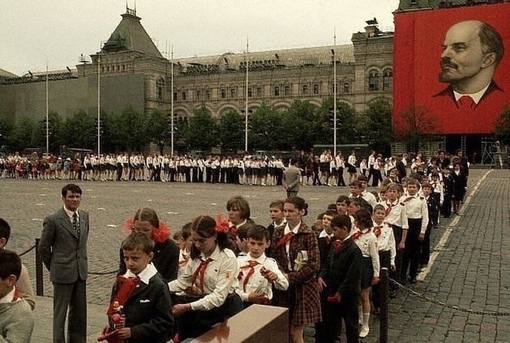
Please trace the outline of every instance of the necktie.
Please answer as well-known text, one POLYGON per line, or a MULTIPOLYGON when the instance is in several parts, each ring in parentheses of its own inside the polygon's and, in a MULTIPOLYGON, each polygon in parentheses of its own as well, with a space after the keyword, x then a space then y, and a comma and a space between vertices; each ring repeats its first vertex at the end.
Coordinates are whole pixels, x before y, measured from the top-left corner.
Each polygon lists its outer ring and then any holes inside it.
POLYGON ((249 280, 254 273, 255 271, 254 267, 259 264, 257 261, 252 261, 249 261, 247 265, 241 267, 241 269, 248 269, 248 271, 245 276, 243 283, 243 291, 246 292, 246 287, 249 281, 249 280))
POLYGON ((208 265, 212 260, 213 259, 209 258, 206 260, 201 259, 201 262, 199 266, 194 273, 192 277, 191 289, 192 288, 193 290, 193 286, 197 284, 197 279, 199 279, 199 288, 202 296, 204 293, 204 281, 205 271, 208 265))
POLYGON ((475 105, 474 100, 469 96, 462 96, 458 101, 458 106, 460 109, 467 110, 471 110, 475 105))
POLYGON ((76 212, 73 213, 73 217, 72 224, 74 229, 77 234, 78 237, 80 237, 80 225, 78 220, 78 216, 76 212))
POLYGON ((339 240, 335 240, 333 243, 333 248, 336 253, 340 252, 343 246, 343 241, 339 240))
POLYGON ((277 248, 279 248, 286 245, 292 238, 294 235, 295 234, 291 231, 283 236, 277 244, 277 248))

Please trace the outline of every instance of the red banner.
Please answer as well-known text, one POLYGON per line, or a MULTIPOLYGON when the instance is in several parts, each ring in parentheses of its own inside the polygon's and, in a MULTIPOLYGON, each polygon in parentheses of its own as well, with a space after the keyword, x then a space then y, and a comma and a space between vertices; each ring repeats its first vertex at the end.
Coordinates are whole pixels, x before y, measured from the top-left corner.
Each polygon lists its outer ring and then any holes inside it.
POLYGON ((505 46, 510 51, 510 3, 502 4, 482 5, 445 9, 402 12, 395 12, 394 61, 394 94, 393 125, 396 135, 403 135, 415 133, 450 134, 485 134, 494 133, 495 121, 505 106, 510 103, 510 58, 502 53, 505 46))

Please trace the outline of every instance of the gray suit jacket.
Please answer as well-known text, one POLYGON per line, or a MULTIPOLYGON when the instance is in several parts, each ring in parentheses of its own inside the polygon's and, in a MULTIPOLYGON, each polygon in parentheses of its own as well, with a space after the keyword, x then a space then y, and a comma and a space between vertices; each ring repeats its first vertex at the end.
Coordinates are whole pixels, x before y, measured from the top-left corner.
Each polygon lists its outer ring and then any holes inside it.
POLYGON ((39 246, 43 262, 50 273, 50 280, 55 283, 61 283, 66 284, 73 283, 80 279, 85 281, 88 272, 87 253, 87 242, 89 231, 89 216, 87 212, 78 209, 80 225, 80 238, 77 234, 73 227, 70 219, 63 208, 55 213, 45 218, 39 246))
POLYGON ((293 165, 290 165, 284 172, 284 184, 289 188, 286 190, 291 191, 298 192, 300 187, 300 176, 301 174, 300 169, 293 165))

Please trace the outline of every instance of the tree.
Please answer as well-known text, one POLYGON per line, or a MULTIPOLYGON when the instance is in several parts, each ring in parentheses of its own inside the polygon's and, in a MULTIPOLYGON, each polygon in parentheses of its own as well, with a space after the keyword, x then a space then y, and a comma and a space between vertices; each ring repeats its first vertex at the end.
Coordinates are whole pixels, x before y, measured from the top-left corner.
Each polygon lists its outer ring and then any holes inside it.
POLYGON ((321 129, 324 119, 317 107, 308 101, 296 100, 284 115, 283 120, 283 130, 288 143, 293 149, 302 150, 309 150, 320 139, 321 133, 321 129))
MULTIPOLYGON (((351 144, 360 140, 359 119, 355 109, 346 103, 341 101, 337 100, 337 144, 351 144)), ((320 112, 322 135, 316 142, 324 144, 333 144, 333 134, 331 130, 328 130, 329 125, 328 121, 330 112, 333 110, 333 98, 331 97, 322 101, 320 112), (327 132, 323 132, 326 128, 327 132)))
POLYGON ((159 110, 152 110, 149 114, 145 119, 145 131, 148 138, 153 142, 157 144, 159 148, 160 154, 163 154, 163 150, 165 142, 168 139, 169 135, 167 120, 167 117, 165 113, 159 110))
POLYGON ((37 136, 40 135, 40 129, 38 125, 34 119, 24 116, 20 120, 16 122, 9 140, 13 150, 21 152, 26 148, 31 147, 41 147, 37 145, 37 136))
POLYGON ((495 128, 495 139, 501 143, 499 144, 506 145, 510 145, 510 106, 506 106, 500 114, 496 121, 495 128))
POLYGON ((292 147, 288 134, 284 131, 282 114, 264 104, 251 115, 253 116, 252 120, 249 140, 250 144, 253 149, 272 150, 284 150, 292 147))
POLYGON ((111 121, 113 126, 112 135, 112 142, 118 147, 128 151, 141 151, 143 148, 149 141, 145 132, 144 118, 143 114, 135 110, 131 106, 125 109, 119 114, 112 115, 111 121))
POLYGON ((223 148, 231 150, 242 150, 244 146, 244 137, 245 127, 244 116, 241 116, 240 113, 234 110, 230 110, 224 114, 220 119, 218 126, 220 141, 223 148))
POLYGON ((195 148, 199 150, 209 150, 210 148, 219 144, 218 128, 215 120, 208 109, 204 105, 194 111, 193 115, 190 119, 187 128, 184 133, 188 147, 195 148))
POLYGON ((406 142, 413 147, 414 152, 417 153, 421 143, 428 136, 437 130, 437 117, 432 114, 425 108, 416 106, 412 106, 400 112, 400 125, 394 128, 396 136, 406 142))
POLYGON ((95 120, 94 122, 95 116, 88 113, 82 110, 81 110, 70 117, 66 119, 64 126, 65 130, 64 131, 63 137, 65 146, 79 148, 91 148, 95 146, 97 141, 96 139, 95 120))
POLYGON ((380 96, 368 104, 368 109, 363 114, 361 122, 360 132, 363 132, 366 137, 366 140, 371 149, 383 154, 383 156, 389 156, 391 149, 391 143, 393 139, 391 117, 391 112, 392 110, 390 102, 386 97, 380 96))

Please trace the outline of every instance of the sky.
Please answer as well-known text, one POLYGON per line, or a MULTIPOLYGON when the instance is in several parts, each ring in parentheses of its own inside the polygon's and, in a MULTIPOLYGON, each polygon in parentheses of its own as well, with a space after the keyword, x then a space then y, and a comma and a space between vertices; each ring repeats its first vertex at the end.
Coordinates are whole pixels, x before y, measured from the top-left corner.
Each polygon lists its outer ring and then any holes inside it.
POLYGON ((349 44, 353 32, 364 31, 365 21, 376 17, 383 31, 393 31, 393 13, 398 7, 399 0, 137 0, 17 0, 0 0, 0 68, 19 75, 32 71, 56 70, 75 67, 81 54, 88 56, 97 52, 117 26, 126 10, 126 3, 131 8, 135 8, 143 26, 163 54, 169 56, 173 46, 174 58, 217 55, 227 52, 244 52, 249 41, 249 51, 263 51, 281 49, 333 45, 335 31, 337 44, 349 44))

